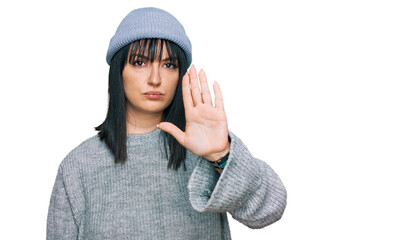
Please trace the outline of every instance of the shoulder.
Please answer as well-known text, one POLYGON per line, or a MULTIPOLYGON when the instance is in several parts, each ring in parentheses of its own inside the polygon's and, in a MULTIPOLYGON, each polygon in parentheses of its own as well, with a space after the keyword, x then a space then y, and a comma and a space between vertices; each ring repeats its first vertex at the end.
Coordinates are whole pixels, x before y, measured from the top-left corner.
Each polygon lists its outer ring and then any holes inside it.
POLYGON ((59 171, 73 171, 74 169, 78 169, 92 164, 93 165, 102 163, 102 161, 108 160, 112 156, 104 141, 100 140, 98 135, 94 135, 81 142, 78 146, 71 150, 61 162, 59 166, 59 171))

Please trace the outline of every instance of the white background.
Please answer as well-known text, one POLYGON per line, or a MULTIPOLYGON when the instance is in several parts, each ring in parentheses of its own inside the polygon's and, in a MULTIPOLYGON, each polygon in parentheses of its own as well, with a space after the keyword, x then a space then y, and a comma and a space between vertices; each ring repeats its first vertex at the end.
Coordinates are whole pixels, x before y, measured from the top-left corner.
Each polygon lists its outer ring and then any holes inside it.
POLYGON ((109 41, 123 17, 131 10, 139 7, 154 6, 167 10, 182 22, 193 45, 193 63, 206 71, 211 89, 214 80, 218 81, 222 89, 230 129, 242 139, 254 156, 267 162, 280 176, 288 191, 288 204, 282 220, 263 229, 252 230, 229 217, 233 239, 415 239, 415 190, 414 158, 415 130, 415 33, 415 10, 413 1, 352 0, 346 1, 260 1, 251 1, 48 1, 11 1, 0 5, 1 141, 0 208, 2 239, 45 239, 48 205, 58 166, 69 151, 97 132, 92 129, 104 120, 107 106, 108 68, 105 57, 109 41))

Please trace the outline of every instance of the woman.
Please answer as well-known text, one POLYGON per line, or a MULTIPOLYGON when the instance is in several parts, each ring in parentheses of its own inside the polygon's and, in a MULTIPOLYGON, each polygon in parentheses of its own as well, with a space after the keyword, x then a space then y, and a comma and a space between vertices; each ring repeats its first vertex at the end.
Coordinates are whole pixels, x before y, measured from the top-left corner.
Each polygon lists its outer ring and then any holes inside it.
POLYGON ((262 228, 280 219, 284 211, 286 203, 286 191, 277 174, 264 162, 251 156, 243 142, 228 129, 220 88, 216 81, 213 86, 215 97, 213 102, 203 69, 198 74, 194 65, 187 71, 192 59, 190 42, 181 24, 170 13, 154 8, 135 9, 124 18, 110 42, 106 60, 110 66, 109 77, 109 102, 107 116, 104 122, 96 128, 100 133, 88 139, 72 150, 60 164, 51 198, 48 216, 47 239, 231 239, 226 211, 230 213, 232 217, 251 228, 262 228))

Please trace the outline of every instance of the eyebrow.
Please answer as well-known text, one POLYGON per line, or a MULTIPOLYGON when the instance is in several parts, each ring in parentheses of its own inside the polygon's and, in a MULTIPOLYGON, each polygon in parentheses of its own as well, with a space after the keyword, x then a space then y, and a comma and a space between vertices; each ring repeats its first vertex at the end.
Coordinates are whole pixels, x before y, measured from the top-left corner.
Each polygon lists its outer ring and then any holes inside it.
POLYGON ((178 61, 178 58, 167 57, 167 58, 160 60, 163 61, 178 61))
MULTIPOLYGON (((137 58, 141 58, 147 60, 149 60, 149 57, 141 54, 135 54, 131 56, 133 59, 137 58)), ((167 57, 167 58, 162 59, 161 61, 178 61, 178 58, 167 57)))
POLYGON ((130 59, 132 56, 133 59, 138 58, 142 58, 148 60, 149 59, 148 56, 143 55, 139 54, 132 54, 134 55, 130 56, 130 59))

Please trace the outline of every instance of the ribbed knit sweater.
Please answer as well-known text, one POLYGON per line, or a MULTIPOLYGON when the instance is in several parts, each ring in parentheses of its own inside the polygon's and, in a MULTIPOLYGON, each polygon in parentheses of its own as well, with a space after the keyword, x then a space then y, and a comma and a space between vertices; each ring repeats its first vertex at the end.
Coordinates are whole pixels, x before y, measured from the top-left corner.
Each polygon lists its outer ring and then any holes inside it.
POLYGON ((47 240, 76 239, 103 240, 167 239, 171 240, 222 239, 232 239, 227 218, 227 212, 236 220, 251 228, 261 228, 277 221, 282 217, 286 204, 286 190, 277 174, 263 161, 253 157, 240 139, 229 130, 230 144, 230 154, 226 166, 221 174, 205 159, 187 151, 185 172, 182 167, 177 171, 167 168, 168 161, 165 156, 163 141, 160 134, 162 130, 158 129, 146 134, 127 134, 127 160, 125 165, 115 164, 113 155, 97 135, 89 138, 70 152, 60 164, 51 196, 47 221, 47 240))

